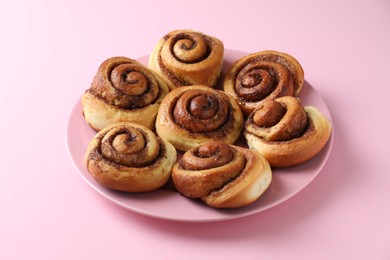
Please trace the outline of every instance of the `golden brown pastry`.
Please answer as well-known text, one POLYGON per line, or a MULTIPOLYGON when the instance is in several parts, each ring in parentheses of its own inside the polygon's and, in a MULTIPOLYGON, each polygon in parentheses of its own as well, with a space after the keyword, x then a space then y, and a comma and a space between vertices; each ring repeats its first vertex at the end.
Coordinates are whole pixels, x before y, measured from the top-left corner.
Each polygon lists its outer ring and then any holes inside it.
POLYGON ((210 141, 221 141, 232 144, 236 141, 240 134, 243 127, 243 118, 242 113, 238 105, 233 98, 222 91, 207 87, 208 86, 193 85, 195 86, 181 87, 173 90, 165 97, 160 106, 156 121, 156 131, 159 136, 171 143, 178 149, 182 151, 186 151, 195 146, 210 141))
POLYGON ((239 104, 242 110, 244 115, 248 115, 258 106, 266 100, 273 99, 284 96, 295 96, 301 91, 304 81, 304 72, 298 61, 293 57, 288 54, 276 51, 268 50, 250 54, 234 62, 225 77, 223 85, 224 90, 235 98, 239 104))
POLYGON ((98 132, 89 145, 84 158, 87 169, 94 179, 103 186, 111 189, 130 192, 142 192, 151 191, 159 188, 165 184, 169 179, 171 175, 171 171, 176 159, 177 154, 175 149, 172 145, 158 137, 149 128, 136 124, 127 122, 123 122, 109 126, 98 132))
POLYGON ((92 128, 98 131, 114 123, 121 122, 132 122, 140 124, 152 129, 154 128, 155 120, 159 105, 161 101, 169 91, 169 83, 162 79, 159 75, 137 61, 124 57, 113 57, 104 61, 100 66, 94 78, 90 88, 83 94, 82 99, 83 113, 86 120, 92 128))
POLYGON ((149 59, 149 67, 162 75, 167 80, 173 83, 174 87, 193 85, 204 85, 212 87, 217 83, 221 73, 223 62, 224 47, 222 42, 218 39, 193 30, 177 30, 169 33, 162 38, 153 49, 149 59))
POLYGON ((268 160, 271 166, 276 167, 286 167, 300 164, 310 159, 320 152, 330 138, 331 130, 331 124, 323 115, 319 110, 314 107, 310 106, 303 107, 300 103, 299 99, 295 97, 287 96, 272 100, 268 100, 264 102, 250 114, 246 122, 244 134, 250 149, 256 150, 268 160))
POLYGON ((235 208, 245 206, 252 203, 258 199, 270 185, 272 178, 272 173, 268 162, 258 153, 245 148, 231 145, 221 142, 209 142, 193 148, 185 153, 181 159, 175 164, 172 173, 173 182, 177 190, 183 195, 190 198, 199 198, 205 202, 209 206, 220 208, 235 208))

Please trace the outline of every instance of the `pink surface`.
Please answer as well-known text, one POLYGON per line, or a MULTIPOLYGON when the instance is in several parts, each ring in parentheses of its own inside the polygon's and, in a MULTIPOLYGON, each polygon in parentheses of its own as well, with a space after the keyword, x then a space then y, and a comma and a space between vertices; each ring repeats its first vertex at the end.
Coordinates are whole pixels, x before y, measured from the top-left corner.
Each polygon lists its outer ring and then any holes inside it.
POLYGON ((204 1, 160 1, 131 3, 126 1, 12 1, 0 1, 0 28, 1 36, 0 61, 1 81, 0 107, 1 115, 0 132, 2 139, 0 153, 1 162, 0 173, 0 259, 238 259, 390 259, 390 205, 390 173, 388 163, 389 132, 387 108, 388 85, 387 81, 390 39, 390 4, 386 1, 225 1, 221 3, 204 1), (300 61, 305 71, 306 82, 326 101, 334 124, 334 139, 330 157, 318 176, 296 195, 276 206, 249 216, 220 222, 192 223, 163 220, 130 211, 105 199, 81 179, 67 153, 65 137, 69 117, 84 90, 88 88, 100 63, 109 56, 120 55, 137 58, 148 54, 161 36, 170 31, 178 28, 191 28, 219 37, 228 49, 250 52, 273 49, 290 53, 300 61))

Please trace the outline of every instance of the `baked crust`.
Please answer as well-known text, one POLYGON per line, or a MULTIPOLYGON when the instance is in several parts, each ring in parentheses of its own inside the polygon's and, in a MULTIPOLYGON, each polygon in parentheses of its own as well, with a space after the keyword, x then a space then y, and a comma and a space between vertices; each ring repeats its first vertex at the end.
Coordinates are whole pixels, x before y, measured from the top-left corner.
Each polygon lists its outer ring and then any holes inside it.
POLYGON ((142 192, 151 191, 159 188, 165 184, 169 179, 171 174, 171 170, 176 160, 177 153, 174 147, 157 136, 148 128, 137 124, 126 122, 123 122, 114 124, 99 131, 90 142, 85 155, 84 160, 88 171, 95 180, 103 186, 111 189, 129 192, 142 192))
POLYGON ((100 66, 89 89, 83 94, 81 99, 83 108, 83 114, 86 120, 91 127, 98 131, 112 124, 119 122, 131 122, 143 125, 154 130, 155 120, 159 105, 169 91, 169 84, 156 73, 140 63, 127 57, 113 57, 104 61, 100 66))
POLYGON ((206 86, 194 85, 193 86, 183 87, 172 90, 163 100, 159 108, 156 121, 156 133, 165 140, 171 143, 180 151, 186 151, 197 145, 211 141, 221 141, 232 144, 238 139, 243 128, 243 118, 242 113, 238 105, 233 98, 222 91, 210 88, 206 86))
POLYGON ((185 153, 181 159, 173 166, 172 175, 173 182, 177 190, 184 196, 191 198, 199 198, 211 207, 222 208, 234 208, 246 206, 254 202, 266 191, 270 184, 272 179, 272 173, 268 162, 258 152, 244 148, 220 142, 209 142, 193 148, 185 153))
POLYGON ((273 99, 284 96, 295 96, 299 94, 302 89, 304 81, 304 72, 300 64, 295 58, 288 54, 272 50, 268 50, 250 54, 236 61, 229 69, 224 79, 223 85, 224 91, 234 97, 239 104, 242 110, 244 115, 248 116, 256 107, 266 100, 273 99))
POLYGON ((174 87, 193 85, 203 85, 211 87, 215 86, 221 74, 223 63, 224 47, 222 41, 215 37, 203 34, 203 33, 191 30, 176 30, 169 33, 159 40, 151 53, 149 60, 149 67, 153 70, 157 72, 168 81, 172 83, 174 87))
POLYGON ((329 140, 331 133, 331 124, 318 109, 312 106, 302 107, 298 99, 294 97, 282 97, 273 101, 283 104, 287 111, 281 119, 275 125, 268 127, 263 127, 256 124, 253 119, 256 113, 263 109, 260 107, 253 111, 246 122, 244 134, 248 144, 249 148, 257 151, 268 160, 272 167, 287 167, 297 165, 307 161, 312 158, 320 152, 329 140), (303 119, 300 111, 302 111, 307 119, 303 119), (287 137, 291 134, 291 138, 287 137))

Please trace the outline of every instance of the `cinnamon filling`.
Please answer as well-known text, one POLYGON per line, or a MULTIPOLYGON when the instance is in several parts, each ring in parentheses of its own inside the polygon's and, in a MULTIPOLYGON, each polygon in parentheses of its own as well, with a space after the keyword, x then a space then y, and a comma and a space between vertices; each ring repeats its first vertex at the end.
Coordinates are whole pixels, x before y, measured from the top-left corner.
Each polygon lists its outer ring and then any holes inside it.
POLYGON ((274 72, 269 70, 263 69, 256 69, 248 71, 242 70, 237 77, 235 86, 236 90, 238 96, 243 99, 248 101, 252 101, 252 102, 261 100, 265 98, 275 89, 275 85, 278 83, 275 77, 274 72))
POLYGON ((273 100, 267 100, 259 107, 255 109, 249 117, 247 123, 246 130, 269 141, 287 141, 302 136, 305 132, 308 126, 309 119, 303 106, 300 105, 299 100, 293 97, 283 97, 286 103, 273 100))
POLYGON ((201 95, 193 98, 189 106, 189 111, 193 116, 202 120, 211 118, 216 114, 218 107, 218 102, 213 98, 207 96, 201 95))
POLYGON ((99 145, 90 155, 90 160, 103 160, 110 164, 117 165, 117 167, 123 166, 130 167, 148 167, 152 165, 164 155, 165 151, 165 147, 161 139, 151 140, 146 133, 141 130, 130 128, 118 128, 116 129, 112 129, 103 134, 100 140, 99 145), (155 142, 151 146, 150 142, 155 142))
POLYGON ((197 33, 180 33, 171 37, 167 43, 169 44, 169 48, 172 56, 181 62, 189 64, 197 63, 205 59, 210 55, 211 51, 205 36, 197 33))
POLYGON ((159 54, 158 59, 158 63, 161 70, 165 77, 167 77, 174 85, 179 86, 187 86, 191 85, 190 83, 176 76, 175 73, 172 72, 167 68, 162 60, 161 56, 159 54))
POLYGON ((173 176, 179 181, 180 185, 178 188, 182 194, 188 197, 197 198, 201 198, 219 190, 224 188, 241 175, 245 169, 247 161, 245 155, 241 153, 233 147, 223 142, 209 142, 187 151, 179 161, 179 166, 185 173, 179 176, 173 176))
POLYGON ((231 109, 227 100, 217 92, 215 93, 211 93, 207 91, 200 90, 192 91, 190 90, 181 95, 177 100, 172 112, 173 120, 179 125, 189 131, 195 133, 205 133, 217 130, 221 128, 229 118, 231 109))
POLYGON ((265 128, 270 127, 275 125, 282 119, 286 112, 287 111, 285 107, 280 103, 273 100, 268 100, 262 104, 256 111, 253 116, 253 122, 257 125, 265 128))
POLYGON ((111 71, 110 75, 110 79, 113 84, 113 86, 127 95, 135 96, 137 95, 141 95, 146 92, 150 83, 147 77, 142 73, 136 70, 129 68, 129 66, 125 64, 120 64, 122 65, 117 66, 111 71))
POLYGON ((258 102, 268 97, 276 98, 282 96, 293 95, 294 91, 294 83, 292 75, 288 69, 283 65, 273 61, 274 60, 264 60, 262 55, 261 57, 256 57, 247 60, 245 65, 239 70, 235 78, 235 90, 239 98, 243 102, 258 102))
POLYGON ((229 145, 224 143, 214 142, 208 143, 195 148, 184 154, 180 162, 182 168, 189 170, 203 170, 218 167, 226 164, 230 162, 233 158, 234 154, 229 145))
POLYGON ((92 85, 90 90, 95 96, 99 97, 107 103, 124 109, 135 109, 144 107, 154 103, 161 96, 161 88, 158 82, 152 73, 138 64, 134 64, 127 62, 118 63, 114 63, 102 73, 97 74, 92 85))
POLYGON ((293 83, 293 84, 294 94, 298 87, 296 80, 293 76, 296 72, 297 70, 294 64, 293 65, 290 61, 283 57, 279 55, 271 54, 263 54, 256 59, 257 60, 267 61, 277 63, 281 65, 288 70, 290 75, 291 75, 291 79, 293 83))
POLYGON ((181 69, 181 66, 196 64, 210 58, 215 47, 215 42, 211 37, 197 32, 180 32, 178 33, 174 33, 168 34, 163 37, 164 42, 161 47, 158 54, 157 61, 162 74, 170 80, 175 86, 187 86, 192 84, 175 72, 181 69))

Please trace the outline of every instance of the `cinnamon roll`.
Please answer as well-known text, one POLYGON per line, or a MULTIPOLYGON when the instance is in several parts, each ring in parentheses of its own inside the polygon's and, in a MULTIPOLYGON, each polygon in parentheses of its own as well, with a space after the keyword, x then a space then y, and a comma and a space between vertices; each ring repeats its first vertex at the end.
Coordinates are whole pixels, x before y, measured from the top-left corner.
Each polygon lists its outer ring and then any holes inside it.
POLYGON ((156 73, 140 63, 126 57, 113 57, 104 61, 100 66, 94 78, 90 88, 82 96, 83 115, 91 127, 98 131, 114 123, 121 122, 131 122, 143 125, 149 128, 153 129, 158 108, 161 101, 169 91, 169 87, 170 83, 167 82, 156 73))
POLYGON ((203 33, 191 30, 177 30, 169 33, 160 40, 154 48, 149 59, 149 67, 162 75, 168 81, 172 82, 175 87, 193 85, 204 85, 212 87, 216 84, 220 76, 222 70, 224 49, 223 43, 215 37, 203 34, 203 33))
POLYGON ((103 186, 111 189, 129 192, 142 192, 151 191, 159 188, 165 184, 169 179, 171 175, 171 171, 176 159, 177 154, 175 149, 172 145, 158 137, 148 128, 137 124, 126 122, 122 122, 114 124, 99 131, 91 141, 87 149, 84 159, 88 171, 95 180, 103 186))
POLYGON ((160 105, 156 121, 156 131, 159 136, 171 143, 178 149, 182 151, 186 151, 195 146, 210 141, 221 141, 232 144, 236 141, 240 134, 243 127, 243 117, 240 108, 233 98, 222 91, 210 88, 206 86, 194 85, 195 86, 182 87, 172 90, 164 99, 160 105))
POLYGON ((272 100, 268 100, 264 102, 250 114, 246 122, 244 134, 250 149, 256 150, 268 160, 271 166, 276 167, 287 167, 303 163, 312 158, 320 152, 330 138, 331 130, 331 124, 317 108, 310 106, 303 107, 300 103, 299 99, 295 97, 287 96, 272 100))
POLYGON ((234 62, 225 77, 223 84, 224 90, 235 98, 239 104, 245 116, 247 116, 258 106, 266 100, 273 99, 284 96, 295 96, 301 91, 304 81, 304 72, 299 62, 293 57, 288 54, 276 51, 263 51, 250 54, 234 62))
POLYGON ((175 186, 179 193, 186 197, 193 198, 199 198, 210 206, 220 208, 235 208, 249 205, 258 199, 270 185, 272 178, 272 173, 268 162, 258 153, 245 148, 231 145, 221 142, 210 142, 195 147, 186 152, 182 157, 174 166, 172 172, 172 179, 175 186))

